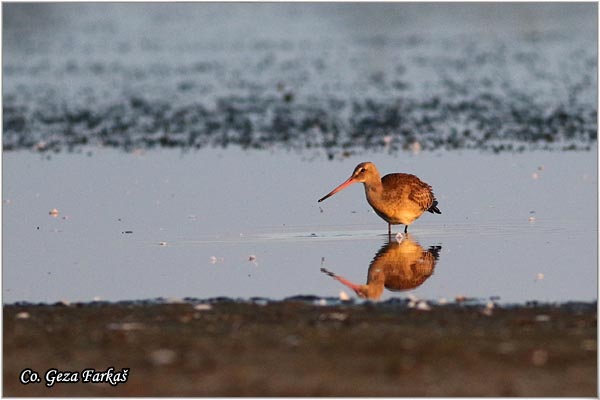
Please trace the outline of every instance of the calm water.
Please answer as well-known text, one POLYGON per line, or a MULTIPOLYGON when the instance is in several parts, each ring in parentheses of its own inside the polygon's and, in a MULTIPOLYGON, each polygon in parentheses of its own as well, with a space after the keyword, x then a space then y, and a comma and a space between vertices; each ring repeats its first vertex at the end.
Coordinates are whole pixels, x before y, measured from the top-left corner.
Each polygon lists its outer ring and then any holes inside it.
MULTIPOLYGON (((257 151, 205 150, 183 154, 176 150, 130 154, 102 149, 92 155, 60 154, 48 159, 30 152, 4 153, 3 234, 3 301, 112 300, 163 297, 266 297, 278 299, 294 295, 338 296, 341 289, 354 298, 355 293, 319 270, 326 269, 356 284, 366 284, 370 262, 387 240, 387 226, 370 209, 358 184, 319 204, 317 199, 348 177, 354 166, 364 158, 351 157, 343 161, 308 160, 298 155, 257 151), (48 215, 55 207, 59 216, 48 215)), ((426 153, 396 157, 372 155, 382 172, 402 171, 415 173, 434 187, 443 215, 425 214, 410 227, 410 238, 425 250, 439 246, 439 256, 432 274, 417 288, 401 293, 384 290, 381 299, 412 294, 427 299, 499 296, 501 302, 588 300, 596 299, 597 253, 597 185, 596 152, 570 153, 543 152, 493 155, 472 152, 426 153)))
POLYGON ((282 298, 295 295, 339 296, 340 290, 355 298, 358 292, 383 299, 413 295, 428 299, 499 296, 501 302, 591 300, 597 298, 597 4, 425 4, 189 3, 181 4, 85 3, 5 4, 3 11, 3 301, 107 300, 228 296, 282 298), (387 243, 386 224, 371 211, 358 184, 317 205, 317 200, 348 177, 357 162, 373 160, 382 172, 412 172, 433 186, 443 215, 422 215, 402 242, 387 243))

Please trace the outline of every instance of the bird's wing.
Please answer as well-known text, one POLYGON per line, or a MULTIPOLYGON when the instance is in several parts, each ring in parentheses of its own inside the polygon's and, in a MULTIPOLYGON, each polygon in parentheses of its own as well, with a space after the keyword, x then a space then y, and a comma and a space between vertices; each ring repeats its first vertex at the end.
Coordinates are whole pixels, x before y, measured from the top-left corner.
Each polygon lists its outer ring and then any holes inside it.
POLYGON ((385 187, 389 185, 395 187, 402 188, 402 191, 407 191, 407 197, 412 201, 419 205, 420 208, 424 210, 428 210, 435 200, 435 198, 430 185, 420 180, 417 176, 411 174, 397 173, 389 174, 382 178, 382 183, 385 187))

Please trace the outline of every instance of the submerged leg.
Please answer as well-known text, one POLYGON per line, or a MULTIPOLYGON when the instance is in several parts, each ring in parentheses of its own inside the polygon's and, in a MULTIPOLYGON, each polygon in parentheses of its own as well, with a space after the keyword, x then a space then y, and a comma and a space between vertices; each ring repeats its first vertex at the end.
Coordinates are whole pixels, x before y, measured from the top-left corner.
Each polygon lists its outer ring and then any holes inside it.
POLYGON ((388 223, 388 235, 390 239, 391 237, 391 224, 388 223))
POLYGON ((404 233, 407 233, 408 225, 405 225, 404 233))

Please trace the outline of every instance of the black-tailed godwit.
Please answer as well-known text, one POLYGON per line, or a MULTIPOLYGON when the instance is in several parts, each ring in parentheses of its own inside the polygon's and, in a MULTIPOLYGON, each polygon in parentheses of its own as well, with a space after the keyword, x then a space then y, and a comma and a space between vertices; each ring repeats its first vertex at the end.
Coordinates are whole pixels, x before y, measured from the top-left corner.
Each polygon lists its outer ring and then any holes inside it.
POLYGON ((359 182, 364 184, 367 201, 378 215, 388 223, 388 235, 391 236, 391 224, 405 224, 404 232, 407 233, 407 227, 426 211, 433 213, 442 214, 437 207, 438 203, 433 193, 431 186, 424 182, 414 175, 402 173, 393 173, 380 178, 380 174, 374 164, 370 162, 364 162, 356 166, 350 178, 317 201, 321 202, 341 190, 354 183, 359 182))

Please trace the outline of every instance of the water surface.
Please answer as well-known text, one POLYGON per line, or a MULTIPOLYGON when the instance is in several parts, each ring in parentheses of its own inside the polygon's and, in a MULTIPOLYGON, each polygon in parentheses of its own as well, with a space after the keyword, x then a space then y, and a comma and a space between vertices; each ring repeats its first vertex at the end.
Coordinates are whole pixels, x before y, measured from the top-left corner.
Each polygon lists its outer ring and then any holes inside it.
MULTIPOLYGON (((305 158, 299 155, 250 151, 170 151, 130 154, 102 149, 92 154, 57 154, 50 158, 30 152, 10 152, 4 154, 3 232, 3 301, 46 301, 127 300, 149 298, 265 297, 279 299, 295 295, 338 296, 341 290, 356 299, 355 292, 322 272, 322 267, 356 284, 365 284, 372 259, 387 241, 387 225, 368 207, 362 187, 356 184, 320 204, 317 199, 348 177, 361 158, 354 157, 338 162, 305 158), (48 213, 55 208, 60 212, 56 217, 48 213)), ((417 288, 402 292, 384 291, 380 299, 411 296, 434 300, 463 296, 484 299, 498 295, 501 302, 591 300, 596 299, 597 253, 597 173, 595 152, 573 153, 541 152, 493 155, 471 152, 429 153, 392 157, 372 154, 381 172, 412 172, 433 186, 443 215, 425 214, 410 227, 410 238, 426 249, 440 247, 434 273, 417 288)))
POLYGON ((3 8, 3 301, 131 300, 152 298, 265 297, 276 299, 297 295, 357 297, 353 288, 366 284, 383 300, 398 296, 438 299, 499 297, 502 302, 590 300, 596 299, 597 253, 597 3, 447 3, 324 4, 308 3, 6 3, 3 8), (382 172, 412 172, 433 186, 443 215, 424 214, 410 229, 410 237, 400 243, 387 243, 386 224, 371 211, 358 184, 318 205, 316 201, 348 177, 357 162, 373 160, 382 172), (396 278, 381 277, 392 270, 396 278))

